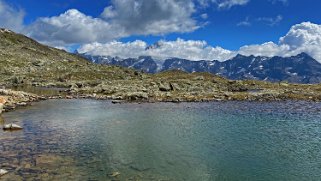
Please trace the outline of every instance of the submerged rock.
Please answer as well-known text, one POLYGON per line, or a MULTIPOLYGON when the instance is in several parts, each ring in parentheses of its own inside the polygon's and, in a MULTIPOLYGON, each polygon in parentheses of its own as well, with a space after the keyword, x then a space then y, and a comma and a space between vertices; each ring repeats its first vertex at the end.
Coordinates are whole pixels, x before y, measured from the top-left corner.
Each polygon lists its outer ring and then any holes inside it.
POLYGON ((0 177, 8 173, 8 171, 3 169, 0 169, 0 177))
POLYGON ((4 124, 3 130, 19 130, 24 129, 22 127, 16 124, 6 124, 5 126, 4 124))
POLYGON ((114 172, 109 175, 112 177, 116 177, 120 175, 120 172, 114 172))

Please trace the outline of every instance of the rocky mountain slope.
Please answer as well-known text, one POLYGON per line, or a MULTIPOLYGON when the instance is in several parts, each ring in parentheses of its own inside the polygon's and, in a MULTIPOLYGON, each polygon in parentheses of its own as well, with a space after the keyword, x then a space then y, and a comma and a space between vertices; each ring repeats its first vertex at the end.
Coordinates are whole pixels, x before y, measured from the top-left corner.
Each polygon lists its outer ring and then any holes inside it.
MULTIPOLYGON (((31 96, 18 96, 25 99, 12 99, 16 93, 11 95, 7 88, 17 86, 23 87, 27 86, 42 89, 43 87, 58 88, 64 87, 61 94, 51 98, 88 98, 154 102, 155 101, 166 101, 179 102, 183 101, 238 100, 286 100, 290 99, 301 100, 312 100, 317 101, 321 100, 321 85, 302 85, 283 83, 276 84, 262 81, 250 80, 239 81, 229 80, 217 75, 206 73, 189 73, 177 70, 165 71, 154 74, 147 74, 134 70, 139 65, 144 65, 148 69, 152 67, 157 73, 161 62, 152 60, 147 57, 142 57, 139 62, 134 63, 127 59, 130 68, 125 68, 117 66, 104 65, 92 63, 81 57, 67 52, 43 45, 27 37, 2 28, 0 31, 0 87, 5 88, 0 92, 0 96, 3 96, 11 102, 11 108, 15 105, 26 105, 25 103, 13 100, 29 100, 38 99, 31 96)), ((179 60, 166 61, 162 64, 170 69, 179 64, 179 60)), ((32 93, 34 89, 21 89, 32 93)), ((50 98, 50 96, 42 96, 38 98, 41 99, 50 98)), ((194 72, 187 67, 183 70, 194 72)), ((199 64, 200 68, 205 65, 199 64)), ((212 62, 202 62, 205 63, 214 63, 212 62)), ((230 64, 230 66, 239 66, 230 64)), ((193 64, 196 62, 188 62, 193 64)), ((18 92, 19 95, 23 93, 18 92)))
POLYGON ((83 58, 54 48, 43 45, 23 35, 15 33, 6 29, 0 29, 0 85, 9 84, 15 84, 46 85, 51 84, 65 86, 68 82, 77 81, 84 81, 93 82, 101 80, 128 79, 135 77, 134 70, 120 68, 113 66, 106 66, 96 65, 87 61, 83 58))
POLYGON ((207 72, 223 76, 229 79, 238 80, 243 80, 247 79, 256 80, 262 80, 274 82, 285 81, 293 83, 321 83, 321 64, 304 52, 298 55, 290 57, 261 57, 237 55, 237 56, 227 61, 221 62, 215 60, 211 61, 207 61, 203 60, 199 61, 192 61, 184 59, 174 58, 167 59, 163 61, 155 60, 151 57, 146 56, 142 56, 138 58, 132 58, 122 59, 118 57, 98 56, 92 56, 84 54, 82 56, 95 63, 110 65, 117 65, 125 67, 129 67, 149 73, 154 73, 169 70, 182 70, 190 73, 195 72, 207 72))

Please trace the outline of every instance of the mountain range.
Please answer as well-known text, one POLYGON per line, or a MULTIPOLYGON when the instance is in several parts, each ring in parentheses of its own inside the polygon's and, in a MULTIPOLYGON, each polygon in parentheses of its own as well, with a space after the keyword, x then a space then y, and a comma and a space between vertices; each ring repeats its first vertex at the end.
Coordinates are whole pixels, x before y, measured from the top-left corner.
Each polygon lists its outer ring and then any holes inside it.
POLYGON ((258 56, 245 56, 239 54, 233 58, 222 62, 216 60, 210 61, 205 60, 195 61, 177 58, 169 58, 165 60, 159 60, 150 56, 141 56, 137 58, 127 58, 123 59, 118 57, 104 56, 93 56, 86 54, 79 54, 92 62, 99 64, 114 65, 131 68, 148 73, 156 73, 168 70, 182 70, 190 73, 195 72, 207 72, 225 77, 229 79, 238 80, 243 80, 247 79, 256 80, 263 80, 273 82, 286 81, 292 83, 303 83, 308 84, 321 83, 321 64, 316 60, 304 52, 295 56, 287 57, 282 57, 276 56, 272 57, 258 56))

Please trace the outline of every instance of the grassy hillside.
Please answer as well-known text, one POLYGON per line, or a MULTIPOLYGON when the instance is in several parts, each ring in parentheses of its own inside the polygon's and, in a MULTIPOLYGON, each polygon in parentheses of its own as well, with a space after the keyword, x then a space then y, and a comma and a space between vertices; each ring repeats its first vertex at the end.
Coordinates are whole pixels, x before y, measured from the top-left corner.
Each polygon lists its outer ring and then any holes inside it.
POLYGON ((31 84, 46 83, 59 84, 59 81, 63 86, 66 82, 83 80, 90 81, 125 79, 129 79, 136 78, 135 71, 112 66, 102 66, 93 64, 78 56, 68 53, 68 52, 43 45, 23 35, 17 34, 7 30, 1 29, 0 32, 0 73, 1 77, 0 84, 20 83, 31 84))

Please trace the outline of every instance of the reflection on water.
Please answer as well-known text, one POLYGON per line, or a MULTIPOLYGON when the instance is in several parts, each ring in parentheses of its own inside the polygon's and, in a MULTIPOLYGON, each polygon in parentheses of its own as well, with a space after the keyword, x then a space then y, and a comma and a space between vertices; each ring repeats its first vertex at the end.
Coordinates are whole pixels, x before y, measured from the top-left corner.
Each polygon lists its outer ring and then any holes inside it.
POLYGON ((25 129, 18 132, 6 132, 0 131, 0 166, 11 172, 2 179, 9 180, 21 180, 25 179, 44 180, 194 180, 318 180, 321 175, 321 104, 302 102, 261 103, 239 102, 188 103, 174 104, 165 103, 149 104, 127 104, 113 105, 107 101, 85 100, 51 100, 38 103, 31 107, 7 113, 3 116, 7 122, 21 124, 25 129), (120 175, 115 179, 109 175, 118 171, 120 175))

